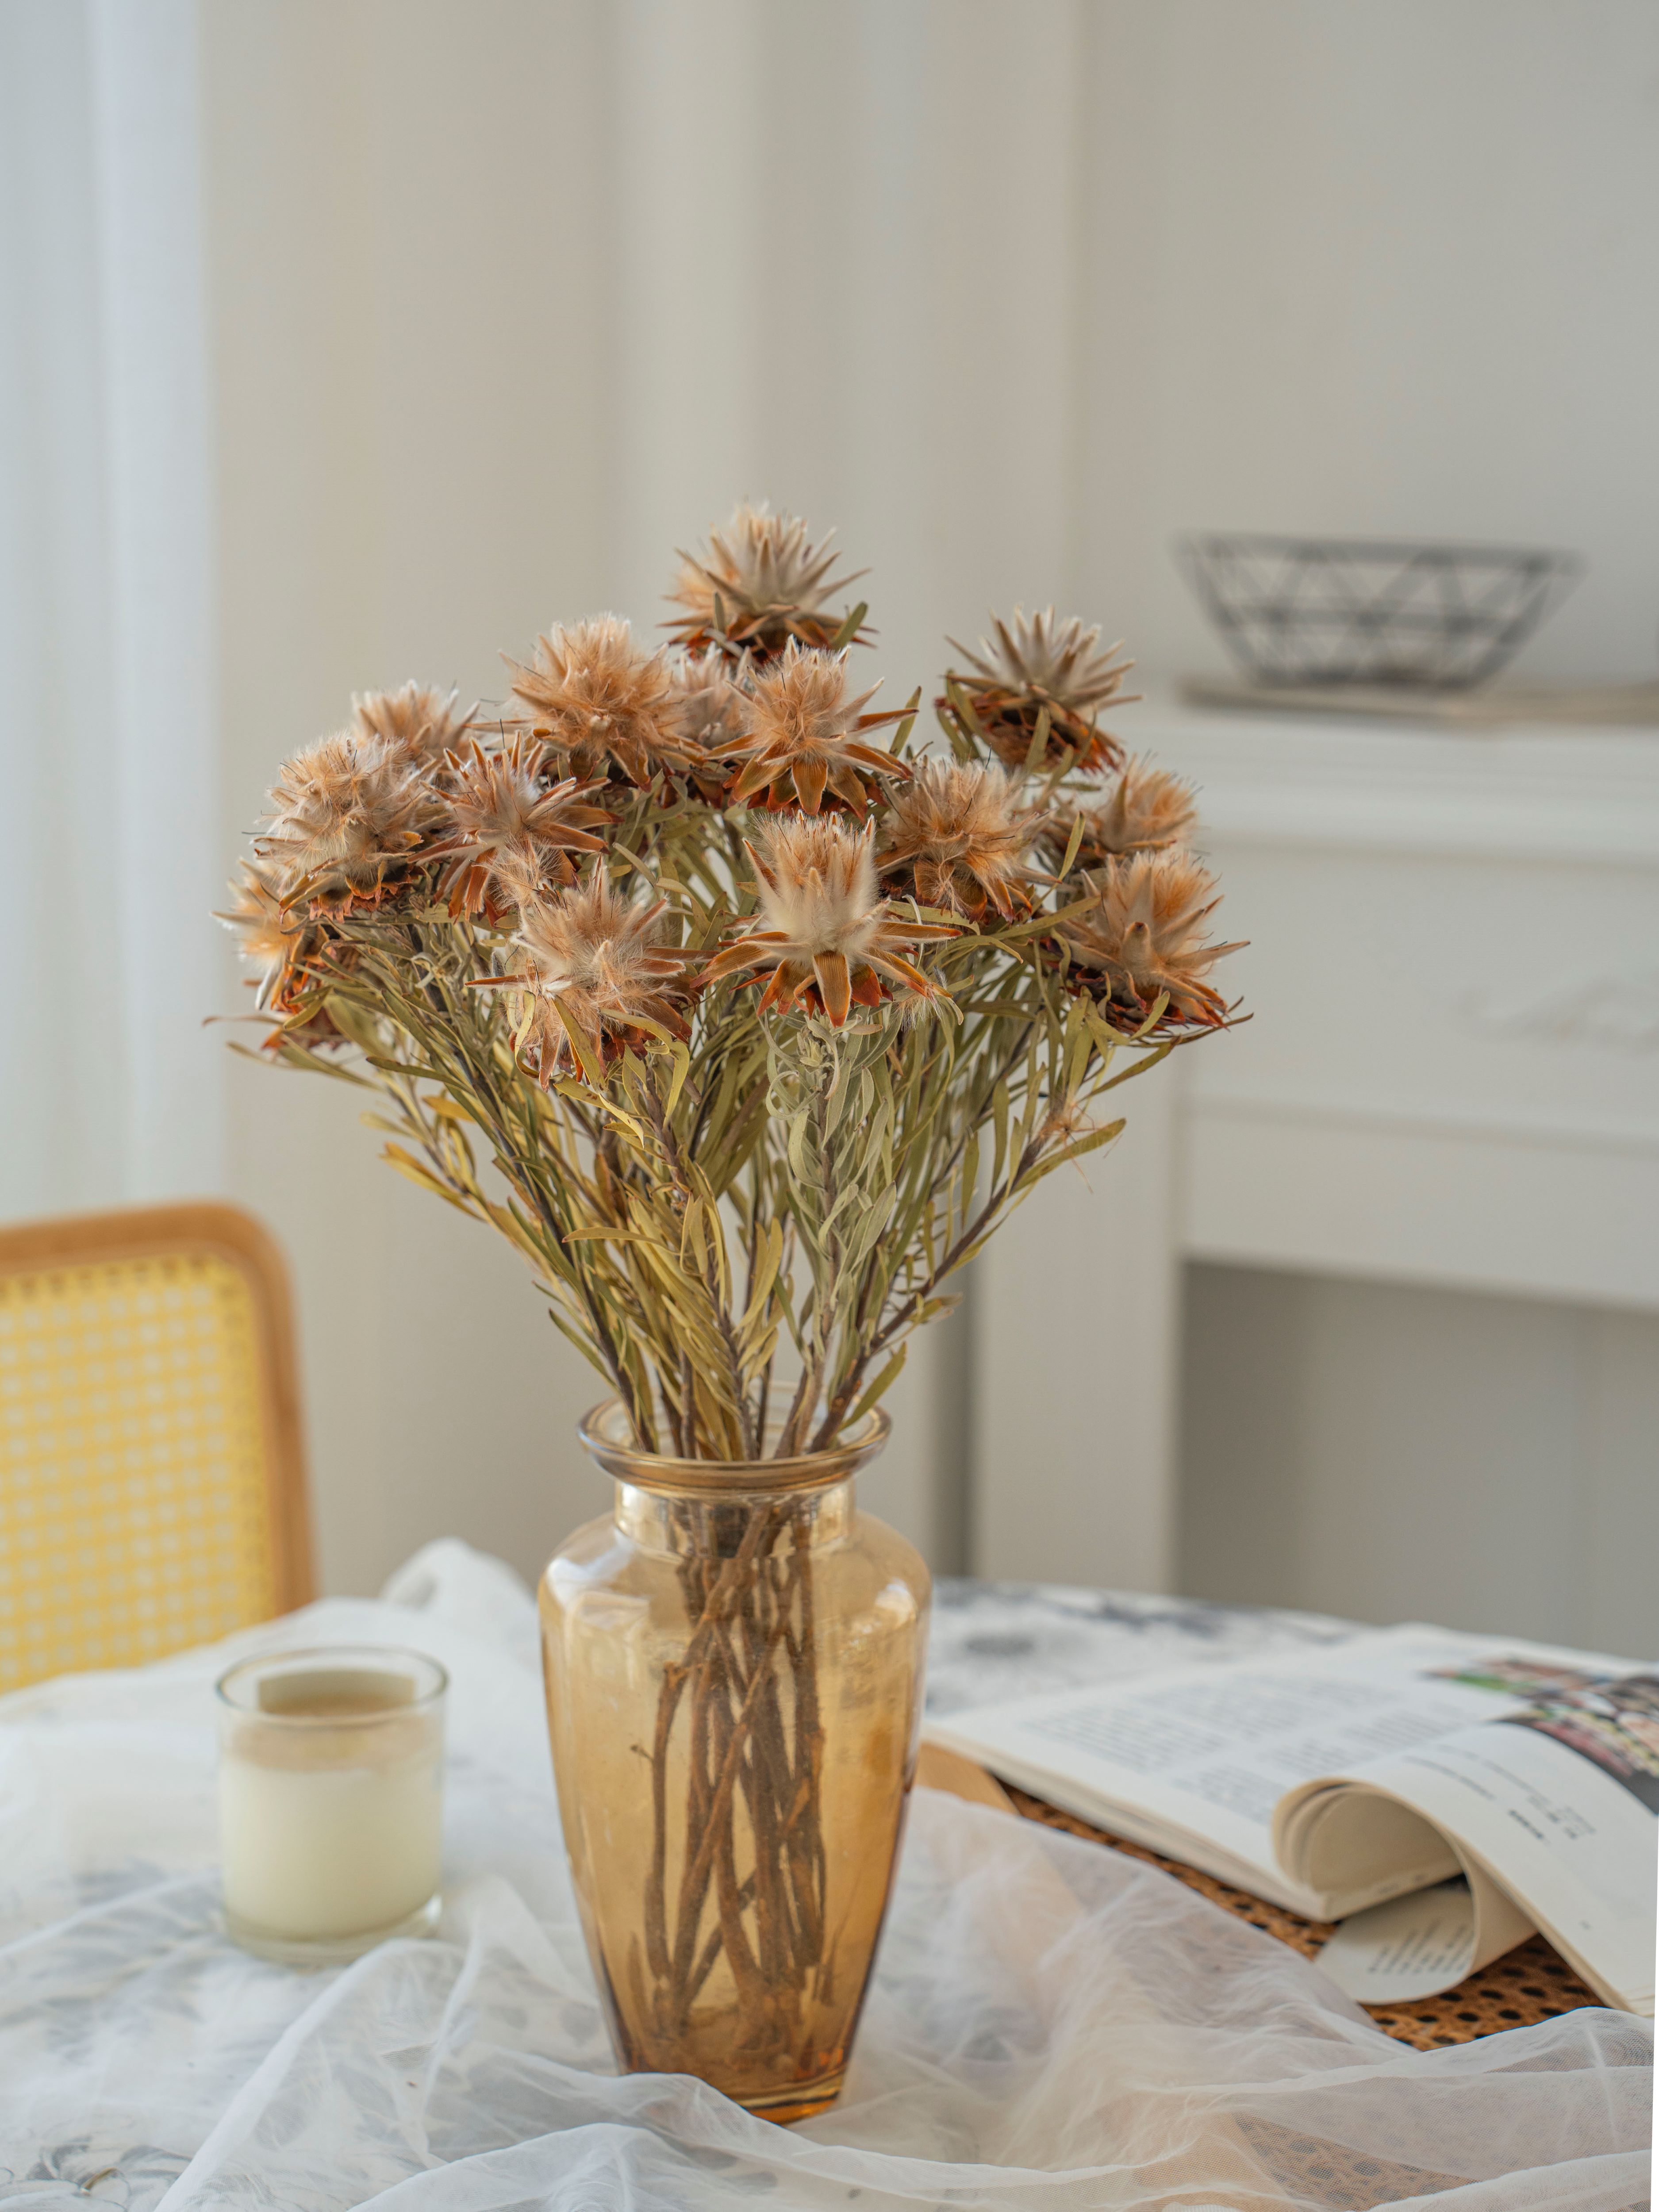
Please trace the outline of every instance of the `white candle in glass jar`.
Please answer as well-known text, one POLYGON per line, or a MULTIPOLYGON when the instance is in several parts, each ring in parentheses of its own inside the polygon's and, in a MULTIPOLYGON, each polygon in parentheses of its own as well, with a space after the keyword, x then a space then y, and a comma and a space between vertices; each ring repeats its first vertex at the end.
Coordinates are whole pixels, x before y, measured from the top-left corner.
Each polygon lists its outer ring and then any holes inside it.
POLYGON ((238 1942, 264 1955, 300 1961, 349 1958, 392 1935, 427 1933, 436 1920, 441 1863, 444 1669, 415 1652, 368 1648, 285 1652, 242 1662, 222 1678, 220 1787, 222 1861, 227 1927, 238 1942))

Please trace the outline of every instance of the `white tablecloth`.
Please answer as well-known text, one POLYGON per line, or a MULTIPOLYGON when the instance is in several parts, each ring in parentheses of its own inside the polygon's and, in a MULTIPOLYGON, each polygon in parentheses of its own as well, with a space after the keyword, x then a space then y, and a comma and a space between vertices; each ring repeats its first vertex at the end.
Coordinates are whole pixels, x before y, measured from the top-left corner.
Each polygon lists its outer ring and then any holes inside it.
POLYGON ((830 2116, 788 2131, 750 2118, 704 2086, 678 2077, 617 2076, 605 2039, 558 1841, 528 1596, 502 1567, 444 1545, 397 1586, 422 1606, 331 1600, 286 1621, 140 1672, 64 1679, 0 1702, 0 2203, 325 2211, 371 2203, 405 2212, 559 2212, 934 2208, 1365 2206, 1428 2201, 1451 2212, 1571 2206, 1619 2212, 1646 2197, 1651 2036, 1645 2023, 1600 2009, 1425 2055, 1390 2042, 1311 1966, 1158 1873, 1097 1847, 920 1791, 846 2098, 830 2116), (396 1942, 342 1970, 297 1972, 255 1961, 228 1944, 216 1921, 212 1680, 233 1655, 264 1645, 328 1640, 414 1644, 441 1658, 453 1675, 444 1917, 439 1941, 396 1942))

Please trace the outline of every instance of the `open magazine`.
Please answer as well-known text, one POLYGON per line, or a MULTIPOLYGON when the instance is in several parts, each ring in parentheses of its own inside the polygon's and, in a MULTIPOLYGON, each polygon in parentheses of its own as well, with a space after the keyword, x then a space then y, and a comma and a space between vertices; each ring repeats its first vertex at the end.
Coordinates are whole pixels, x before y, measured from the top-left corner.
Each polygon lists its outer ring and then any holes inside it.
POLYGON ((1203 1665, 962 1711, 927 1725, 927 1735, 1080 1817, 1311 1918, 1341 1922, 1319 1962, 1351 1994, 1367 2002, 1399 2001, 1449 1988, 1539 1929, 1608 2003, 1651 2016, 1654 2008, 1656 1874, 1659 1867, 1659 1667, 1412 1625, 1283 1656, 1203 1665))

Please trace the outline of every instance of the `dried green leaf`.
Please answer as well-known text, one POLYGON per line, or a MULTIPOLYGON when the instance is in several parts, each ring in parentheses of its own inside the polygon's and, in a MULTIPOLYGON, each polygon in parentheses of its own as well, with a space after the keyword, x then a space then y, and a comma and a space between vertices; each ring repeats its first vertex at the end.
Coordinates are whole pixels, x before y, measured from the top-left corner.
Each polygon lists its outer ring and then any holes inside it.
POLYGON ((1025 1192, 1057 1169, 1073 1163, 1116 1138, 1127 1124, 1121 1119, 1092 1131, 1038 1163, 1021 1181, 1020 1189, 1025 1192))
POLYGON ((830 641, 829 651, 837 653, 853 642, 868 614, 867 603, 860 600, 846 616, 830 641))
POLYGON ((878 1402, 902 1371, 909 1347, 905 1342, 887 1362, 856 1403, 848 1417, 848 1426, 856 1425, 878 1402))
POLYGON ((383 1149, 381 1156, 409 1181, 441 1199, 457 1210, 470 1216, 471 1209, 433 1172, 418 1162, 402 1147, 395 1144, 388 1144, 383 1149))

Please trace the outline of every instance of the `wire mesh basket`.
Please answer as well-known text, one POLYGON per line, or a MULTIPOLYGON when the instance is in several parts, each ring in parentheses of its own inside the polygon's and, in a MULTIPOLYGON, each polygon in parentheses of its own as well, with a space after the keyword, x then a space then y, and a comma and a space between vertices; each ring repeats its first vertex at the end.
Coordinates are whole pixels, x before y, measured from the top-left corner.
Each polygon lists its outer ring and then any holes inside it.
POLYGON ((1334 540, 1249 534, 1193 536, 1179 541, 1177 554, 1196 595, 1233 656, 1259 681, 1278 686, 1350 684, 1455 690, 1480 684, 1509 662, 1582 574, 1583 564, 1575 554, 1541 550, 1382 540, 1334 540))

